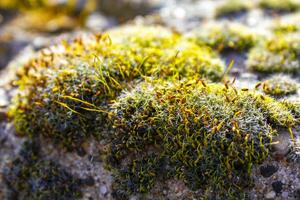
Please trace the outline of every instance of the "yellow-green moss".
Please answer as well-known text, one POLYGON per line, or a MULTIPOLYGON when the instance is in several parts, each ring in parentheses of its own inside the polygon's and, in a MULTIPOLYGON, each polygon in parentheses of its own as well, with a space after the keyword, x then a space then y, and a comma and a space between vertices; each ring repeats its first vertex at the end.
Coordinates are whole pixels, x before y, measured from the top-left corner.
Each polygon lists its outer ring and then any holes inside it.
POLYGON ((259 1, 259 5, 261 8, 268 9, 278 11, 295 11, 299 9, 300 7, 300 1, 298 0, 284 0, 286 1, 278 0, 261 0, 259 1))
POLYGON ((74 0, 69 0, 61 2, 59 1, 33 0, 0 0, 0 8, 9 9, 19 12, 19 16, 16 17, 13 22, 13 26, 16 26, 25 30, 31 31, 52 32, 56 31, 69 30, 79 26, 84 26, 87 17, 91 12, 95 10, 96 6, 96 1, 94 0, 87 1, 80 5, 74 0))
POLYGON ((253 46, 259 36, 259 35, 255 33, 249 28, 241 24, 237 23, 232 23, 224 22, 222 23, 216 23, 208 24, 194 30, 189 34, 187 36, 190 40, 194 41, 200 45, 207 45, 219 51, 228 50, 239 50, 237 51, 245 50, 253 46))
POLYGON ((239 0, 227 0, 218 5, 215 11, 215 13, 216 17, 220 17, 228 15, 236 14, 238 13, 245 12, 251 8, 251 2, 247 1, 239 0))
POLYGON ((250 70, 260 72, 266 73, 273 72, 289 72, 296 73, 299 69, 299 62, 298 58, 299 52, 299 38, 292 36, 276 35, 278 36, 272 36, 269 38, 262 41, 256 45, 253 49, 251 49, 248 56, 247 65, 250 70))
POLYGON ((76 39, 70 43, 64 42, 58 46, 42 50, 38 56, 20 70, 20 79, 17 83, 19 90, 9 113, 13 118, 18 133, 31 136, 42 135, 52 138, 54 142, 61 143, 69 148, 73 148, 79 145, 90 135, 99 136, 101 131, 109 126, 107 119, 109 115, 109 104, 123 89, 128 87, 136 81, 142 80, 146 76, 169 79, 179 78, 207 78, 213 80, 219 80, 223 74, 224 65, 214 53, 205 47, 201 48, 189 42, 178 41, 180 36, 160 27, 132 27, 133 33, 125 27, 114 31, 111 35, 107 34, 88 36, 76 39))
POLYGON ((137 192, 149 192, 155 180, 164 181, 175 177, 181 180, 191 189, 205 191, 206 198, 215 199, 240 198, 244 197, 244 189, 251 185, 250 173, 253 165, 262 162, 268 154, 268 146, 272 135, 276 133, 276 127, 292 127, 296 121, 293 115, 282 103, 253 91, 244 90, 238 90, 227 84, 210 84, 203 81, 167 82, 159 80, 151 83, 143 83, 133 90, 123 94, 113 105, 114 132, 111 142, 111 151, 108 160, 115 170, 114 174, 116 189, 122 197, 137 192), (150 174, 146 173, 137 173, 137 171, 149 168, 153 170, 150 174), (140 163, 141 167, 135 168, 133 163, 140 163), (160 175, 164 176, 161 180, 160 175))
POLYGON ((262 85, 264 94, 265 93, 276 97, 279 97, 297 93, 298 87, 298 83, 289 76, 281 74, 277 74, 279 75, 275 75, 264 81, 262 85))

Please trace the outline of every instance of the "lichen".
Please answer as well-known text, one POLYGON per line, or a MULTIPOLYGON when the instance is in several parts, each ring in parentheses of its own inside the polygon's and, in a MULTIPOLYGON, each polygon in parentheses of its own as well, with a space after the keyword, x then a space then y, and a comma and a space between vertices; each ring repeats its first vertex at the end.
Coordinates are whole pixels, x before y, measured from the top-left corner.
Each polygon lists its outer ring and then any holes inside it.
POLYGON ((299 51, 299 39, 293 36, 276 35, 278 36, 272 36, 258 43, 255 47, 251 49, 248 56, 247 65, 250 70, 260 72, 266 73, 279 72, 287 72, 294 73, 299 70, 299 63, 298 59, 299 51))
POLYGON ((4 170, 3 175, 4 180, 10 192, 9 199, 66 199, 78 199, 82 197, 81 188, 83 185, 81 180, 75 177, 71 174, 64 168, 54 161, 40 158, 39 152, 39 148, 37 144, 33 142, 25 142, 18 157, 4 170))
POLYGON ((207 45, 219 51, 228 50, 235 50, 239 51, 246 50, 253 46, 258 38, 261 36, 249 28, 239 23, 234 23, 222 22, 220 23, 209 23, 200 28, 197 28, 187 35, 190 40, 194 41, 200 45, 207 45))
POLYGON ((182 78, 205 78, 217 81, 223 76, 224 64, 208 47, 201 47, 180 38, 180 36, 167 29, 156 27, 134 27, 130 26, 102 34, 77 38, 71 43, 64 42, 57 46, 42 50, 36 58, 27 63, 19 72, 20 79, 17 83, 19 89, 11 107, 9 114, 13 119, 18 134, 34 137, 40 135, 52 138, 53 143, 59 143, 70 149, 77 147, 89 136, 101 137, 101 132, 108 129, 110 125, 107 120, 109 116, 109 104, 124 89, 148 76, 167 79, 182 78))
POLYGON ((114 129, 111 141, 111 148, 107 159, 113 169, 118 193, 122 198, 131 194, 147 192, 152 188, 154 180, 164 181, 175 177, 184 182, 191 190, 201 190, 206 198, 213 199, 243 198, 245 189, 251 186, 251 178, 250 173, 253 165, 260 163, 268 156, 268 148, 272 135, 276 134, 276 127, 292 127, 296 121, 292 113, 287 109, 283 103, 268 97, 247 89, 238 90, 228 83, 224 84, 209 83, 200 80, 180 81, 169 81, 156 80, 149 83, 142 83, 131 91, 123 93, 112 106, 113 110, 112 116, 114 129), (143 169, 152 169, 148 171, 143 169))

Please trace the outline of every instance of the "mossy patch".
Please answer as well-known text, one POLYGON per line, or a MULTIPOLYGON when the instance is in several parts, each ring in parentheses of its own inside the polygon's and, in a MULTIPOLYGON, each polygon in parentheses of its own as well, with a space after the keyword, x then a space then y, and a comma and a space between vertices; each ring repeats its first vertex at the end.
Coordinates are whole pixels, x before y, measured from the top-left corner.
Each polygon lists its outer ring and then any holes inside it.
POLYGON ((215 11, 215 13, 216 17, 220 17, 237 14, 245 12, 249 10, 252 6, 252 5, 249 1, 237 0, 227 0, 218 5, 215 11))
POLYGON ((284 1, 278 0, 260 0, 259 3, 258 3, 261 8, 278 11, 295 11, 299 9, 300 7, 300 1, 298 0, 287 0, 283 2, 284 1))
POLYGON ((133 27, 129 29, 125 27, 100 35, 95 35, 78 38, 70 43, 64 42, 57 46, 42 50, 37 57, 25 65, 19 72, 20 79, 17 83, 19 91, 14 100, 9 113, 13 118, 16 129, 19 134, 26 135, 33 137, 40 135, 52 138, 53 142, 62 144, 70 149, 77 147, 89 136, 100 137, 102 131, 108 129, 109 104, 124 89, 147 76, 169 79, 194 78, 205 78, 216 81, 220 79, 224 70, 224 64, 215 53, 206 47, 199 47, 191 42, 185 41, 178 35, 167 29, 159 27, 133 27))
POLYGON ((243 198, 245 189, 251 186, 251 179, 250 174, 252 166, 263 161, 268 156, 268 146, 272 135, 276 134, 276 127, 292 127, 296 120, 291 112, 281 103, 269 97, 245 89, 237 90, 229 84, 210 84, 204 81, 165 82, 161 80, 142 84, 132 91, 124 93, 113 105, 114 133, 111 139, 111 150, 108 160, 113 169, 117 188, 122 197, 139 192, 149 192, 153 185, 153 180, 161 180, 159 176, 164 176, 163 180, 176 177, 181 180, 192 190, 202 190, 205 197, 212 199, 243 198))
POLYGON ((77 178, 72 175, 65 169, 57 163, 51 160, 41 159, 39 153, 39 149, 38 145, 32 142, 25 142, 18 158, 17 158, 11 163, 10 167, 5 168, 3 175, 5 183, 6 183, 11 194, 9 198, 12 199, 63 199, 78 199, 82 197, 81 188, 83 185, 81 180, 77 178))
POLYGON ((211 23, 207 24, 200 28, 197 28, 187 35, 188 38, 193 41, 200 45, 207 45, 219 51, 230 50, 235 50, 240 51, 248 49, 254 45, 259 35, 249 28, 239 23, 227 22, 223 22, 219 23, 211 23))
POLYGON ((292 35, 290 36, 276 35, 278 36, 273 36, 260 42, 252 49, 250 51, 248 56, 247 65, 250 70, 260 72, 266 73, 279 72, 287 72, 294 73, 299 70, 299 62, 298 58, 299 54, 299 39, 298 39, 292 35))
POLYGON ((264 81, 262 85, 263 91, 265 93, 276 97, 280 97, 292 94, 296 94, 299 86, 298 87, 298 83, 289 76, 281 74, 277 74, 279 75, 275 75, 264 81))

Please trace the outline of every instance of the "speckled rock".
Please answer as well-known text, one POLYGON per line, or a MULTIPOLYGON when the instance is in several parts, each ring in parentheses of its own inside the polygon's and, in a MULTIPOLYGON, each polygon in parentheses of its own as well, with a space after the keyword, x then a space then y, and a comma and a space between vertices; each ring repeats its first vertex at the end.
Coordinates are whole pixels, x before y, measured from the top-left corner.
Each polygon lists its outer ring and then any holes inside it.
POLYGON ((271 200, 275 198, 276 197, 276 193, 273 191, 268 192, 265 196, 265 197, 267 200, 271 200))
POLYGON ((273 165, 264 165, 266 166, 261 166, 260 169, 261 175, 264 177, 268 177, 272 176, 275 172, 277 172, 278 169, 279 168, 273 165))

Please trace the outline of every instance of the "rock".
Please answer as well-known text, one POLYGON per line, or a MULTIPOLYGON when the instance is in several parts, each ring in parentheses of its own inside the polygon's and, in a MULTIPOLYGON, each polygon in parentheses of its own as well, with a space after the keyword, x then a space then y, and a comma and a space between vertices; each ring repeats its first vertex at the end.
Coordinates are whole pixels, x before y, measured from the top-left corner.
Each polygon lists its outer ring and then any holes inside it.
POLYGON ((272 183, 272 187, 275 192, 277 193, 281 193, 283 187, 283 183, 280 181, 276 181, 272 183))
POLYGON ((7 118, 7 116, 6 109, 2 108, 0 108, 0 122, 6 120, 7 118))
POLYGON ((90 176, 82 180, 83 183, 88 186, 93 186, 95 183, 95 181, 93 177, 90 176))
POLYGON ((287 199, 289 195, 289 193, 287 192, 282 192, 282 197, 285 199, 287 199))
POLYGON ((290 149, 290 134, 286 131, 282 132, 278 135, 279 136, 274 137, 272 141, 273 141, 271 146, 272 154, 275 158, 282 158, 287 155, 290 149))
POLYGON ((273 165, 264 165, 266 166, 261 166, 260 168, 260 172, 262 176, 266 178, 271 176, 276 172, 277 172, 278 169, 279 168, 273 165))
POLYGON ((295 193, 295 198, 296 200, 300 200, 300 188, 296 190, 295 193))
POLYGON ((268 192, 266 195, 265 193, 265 198, 269 200, 271 200, 275 198, 276 197, 276 193, 273 191, 268 192))
POLYGON ((103 184, 100 188, 101 195, 102 193, 103 195, 107 194, 108 191, 106 186, 104 185, 103 184))
POLYGON ((86 25, 88 29, 96 32, 97 31, 102 31, 106 29, 110 28, 116 25, 117 25, 117 21, 112 18, 109 18, 104 16, 99 13, 93 13, 88 17, 86 21, 86 25))
POLYGON ((7 97, 6 92, 5 90, 0 88, 0 107, 4 107, 8 106, 9 102, 7 97))

